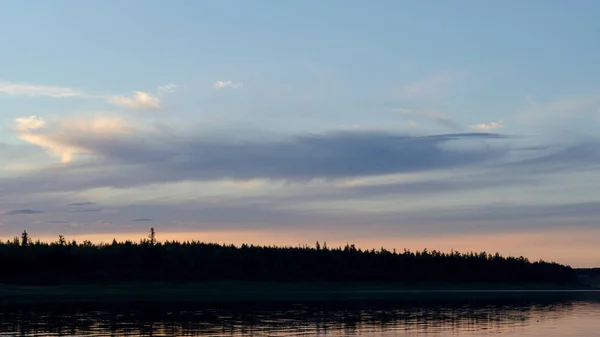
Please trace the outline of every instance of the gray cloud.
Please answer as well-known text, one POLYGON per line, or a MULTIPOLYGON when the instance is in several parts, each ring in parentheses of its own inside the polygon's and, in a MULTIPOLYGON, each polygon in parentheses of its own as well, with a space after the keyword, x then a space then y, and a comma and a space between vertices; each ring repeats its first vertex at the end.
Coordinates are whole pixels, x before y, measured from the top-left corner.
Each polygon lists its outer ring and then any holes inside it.
POLYGON ((75 203, 70 203, 66 206, 85 206, 94 205, 97 203, 91 202, 73 202, 75 203))
POLYGON ((422 197, 428 195, 447 193, 453 195, 462 192, 517 185, 522 186, 539 184, 539 179, 529 176, 505 174, 507 172, 487 173, 483 173, 461 172, 463 173, 447 177, 417 181, 394 182, 382 184, 347 186, 333 188, 329 187, 319 188, 315 191, 301 192, 294 195, 273 197, 270 203, 277 204, 294 202, 321 201, 399 197, 422 197))
POLYGON ((600 168, 600 142, 593 140, 587 141, 560 147, 556 146, 550 148, 550 152, 547 148, 539 148, 541 153, 536 156, 518 161, 506 165, 510 168, 524 170, 535 170, 539 172, 552 172, 568 170, 579 168, 600 168))
MULTIPOLYGON (((396 211, 388 210, 374 212, 357 209, 351 205, 330 207, 326 209, 307 208, 302 202, 311 199, 295 200, 294 196, 279 198, 273 196, 255 197, 204 197, 195 201, 183 201, 177 204, 146 203, 113 207, 114 212, 103 213, 101 218, 96 217, 90 218, 81 213, 67 221, 51 220, 44 223, 31 222, 19 217, 6 217, 3 221, 5 230, 17 232, 25 226, 36 235, 60 233, 71 234, 134 232, 147 231, 145 223, 151 221, 159 231, 211 231, 262 230, 275 232, 280 231, 312 231, 316 237, 334 232, 336 237, 351 238, 357 240, 366 237, 374 238, 383 236, 403 237, 453 235, 534 231, 557 229, 583 230, 597 228, 597 220, 600 215, 600 202, 532 204, 526 203, 493 203, 446 207, 434 206, 416 209, 401 207, 396 211), (140 214, 145 214, 145 218, 134 218, 140 214)), ((362 188, 353 192, 360 198, 366 193, 366 198, 377 194, 377 189, 366 192, 362 188)))
MULTIPOLYGON (((79 221, 80 226, 69 228, 69 233, 87 233, 145 231, 146 227, 141 224, 151 220, 160 231, 256 230, 279 231, 293 230, 312 231, 316 233, 333 232, 343 236, 354 235, 358 238, 380 236, 384 232, 386 236, 455 235, 486 233, 497 233, 559 229, 569 229, 580 230, 597 228, 597 219, 600 214, 600 202, 574 203, 559 203, 543 205, 527 204, 491 204, 463 207, 448 208, 432 207, 428 209, 393 211, 385 211, 374 213, 355 210, 350 207, 342 209, 314 210, 302 210, 287 208, 274 208, 269 202, 257 203, 248 203, 231 200, 224 200, 217 203, 188 203, 180 205, 142 205, 120 209, 118 214, 108 215, 99 220, 92 222, 79 221), (126 225, 132 213, 148 213, 152 218, 133 219, 131 227, 126 225)), ((32 232, 55 232, 58 228, 50 228, 46 226, 28 225, 32 232)), ((18 231, 23 225, 16 222, 6 228, 18 231)))
POLYGON ((81 213, 96 212, 100 212, 103 210, 101 209, 78 209, 76 210, 69 210, 66 212, 71 213, 81 213))
POLYGON ((10 210, 6 211, 1 215, 22 215, 35 214, 39 214, 44 213, 44 211, 31 209, 17 209, 13 210, 10 210))
MULTIPOLYGON (((599 147, 593 141, 565 146, 504 146, 507 142, 519 139, 496 134, 468 133, 416 136, 377 131, 347 131, 264 140, 237 141, 233 138, 155 134, 92 136, 79 134, 69 141, 94 153, 92 162, 75 162, 66 167, 45 169, 8 179, 0 179, 0 189, 7 195, 43 192, 76 191, 99 187, 129 188, 148 184, 184 181, 197 181, 266 179, 282 181, 303 182, 315 179, 333 180, 401 173, 416 173, 452 170, 453 176, 432 179, 426 175, 424 180, 375 185, 362 185, 334 188, 329 185, 297 191, 292 195, 279 195, 200 199, 196 202, 164 205, 157 201, 143 201, 142 205, 116 206, 113 211, 92 216, 85 213, 103 211, 99 209, 74 208, 62 214, 68 222, 48 222, 35 230, 52 232, 58 229, 75 233, 137 231, 146 229, 144 223, 150 221, 157 227, 175 231, 255 229, 278 230, 292 229, 333 230, 357 235, 430 235, 556 228, 567 226, 580 229, 592 227, 599 215, 595 203, 536 205, 510 205, 496 204, 448 209, 409 210, 365 212, 349 208, 320 210, 306 209, 306 202, 401 197, 421 198, 436 193, 458 194, 465 191, 540 183, 543 179, 541 173, 590 168, 600 165, 599 147), (525 159, 514 160, 513 153, 525 159)), ((17 211, 32 208, 46 209, 50 212, 64 212, 64 208, 49 209, 45 203, 36 204, 23 196, 23 203, 9 206, 17 211)), ((5 217, 6 228, 17 230, 26 224, 25 217, 5 217)), ((67 206, 90 206, 96 203, 82 201, 72 203, 67 206)), ((60 204, 65 206, 70 200, 62 200, 60 204)))
POLYGON ((214 138, 196 137, 183 141, 179 138, 155 137, 151 139, 124 137, 101 138, 80 136, 70 141, 99 155, 101 159, 91 164, 73 165, 67 168, 52 168, 17 178, 0 180, 0 189, 17 193, 21 191, 65 191, 101 187, 125 188, 160 182, 173 182, 187 180, 207 181, 224 179, 247 180, 258 178, 301 182, 316 179, 337 179, 354 177, 438 170, 480 164, 489 160, 504 157, 507 149, 488 146, 486 140, 505 139, 504 135, 482 133, 448 134, 428 136, 411 136, 382 132, 346 132, 306 135, 280 140, 239 142, 214 138), (449 149, 445 145, 456 142, 482 145, 477 148, 461 149, 449 149), (109 171, 100 168, 108 165, 114 167, 109 171))

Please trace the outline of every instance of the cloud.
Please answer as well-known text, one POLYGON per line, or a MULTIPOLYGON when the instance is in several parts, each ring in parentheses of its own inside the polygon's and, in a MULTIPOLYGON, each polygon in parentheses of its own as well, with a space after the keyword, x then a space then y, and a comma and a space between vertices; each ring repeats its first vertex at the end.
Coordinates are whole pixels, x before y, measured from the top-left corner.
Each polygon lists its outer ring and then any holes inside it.
MULTIPOLYGON (((126 133, 100 133, 90 129, 85 132, 65 132, 59 129, 44 134, 44 140, 60 141, 59 145, 65 148, 76 148, 95 157, 93 163, 53 169, 43 172, 31 172, 32 177, 21 176, 29 181, 22 184, 33 184, 41 189, 76 190, 95 187, 121 187, 137 186, 157 182, 234 180, 243 181, 258 179, 301 182, 317 179, 332 179, 411 172, 429 171, 480 164, 492 159, 501 157, 506 153, 504 149, 487 146, 484 140, 505 138, 500 135, 472 133, 468 134, 447 134, 427 136, 411 136, 381 131, 341 131, 291 136, 285 138, 242 141, 226 134, 217 137, 195 132, 187 136, 175 137, 163 134, 159 131, 137 131, 134 138, 126 133), (107 171, 102 165, 110 165, 111 169, 107 171), (462 148, 462 144, 474 145, 462 148), (40 178, 53 176, 53 179, 40 178), (454 147, 446 145, 457 143, 454 147)), ((0 180, 0 188, 10 182, 0 180)))
POLYGON ((1 215, 22 215, 35 214, 39 214, 44 213, 44 211, 31 209, 17 209, 13 210, 10 210, 6 211, 1 215))
POLYGON ((71 163, 75 154, 88 154, 93 152, 94 150, 86 146, 83 140, 100 137, 105 139, 114 136, 130 133, 132 129, 127 120, 121 117, 113 116, 104 116, 85 119, 63 119, 58 121, 57 125, 52 125, 48 128, 45 120, 36 116, 17 118, 15 121, 15 127, 20 139, 43 148, 51 155, 60 157, 62 163, 71 163))
POLYGON ((69 210, 66 212, 71 213, 83 213, 96 212, 100 212, 103 210, 101 209, 78 209, 76 210, 69 210))
POLYGON ((173 93, 177 90, 178 86, 179 85, 173 84, 166 84, 168 85, 159 86, 157 90, 159 96, 161 96, 167 94, 173 93))
POLYGON ((115 105, 135 110, 148 109, 161 109, 160 99, 145 92, 138 91, 134 91, 132 97, 118 96, 119 95, 109 98, 109 102, 115 105))
MULTIPOLYGON (((160 109, 162 105, 161 99, 159 98, 167 94, 175 92, 178 86, 174 84, 169 84, 158 87, 156 96, 144 91, 133 91, 131 96, 127 96, 112 94, 91 94, 83 91, 65 87, 46 86, 42 85, 22 84, 7 82, 0 82, 0 93, 16 96, 45 97, 60 98, 74 98, 97 99, 104 100, 111 104, 125 108, 134 110, 153 109, 160 109)), ((227 86, 236 87, 241 86, 241 83, 232 83, 229 81, 223 83, 227 86)))
POLYGON ((97 203, 91 202, 76 202, 74 203, 70 203, 66 206, 83 206, 94 205, 97 203))
POLYGON ((501 128, 503 127, 503 124, 501 120, 497 122, 492 122, 485 124, 470 125, 469 128, 473 130, 485 131, 489 131, 501 128))
POLYGON ((436 122, 437 123, 454 131, 459 132, 463 131, 463 128, 457 123, 448 117, 443 114, 433 110, 424 109, 416 110, 409 109, 403 108, 392 109, 392 111, 403 114, 412 114, 422 118, 428 119, 436 122))
POLYGON ((600 168, 600 141, 594 140, 585 141, 561 146, 542 148, 535 151, 534 155, 514 162, 503 165, 513 170, 524 172, 547 173, 565 171, 577 169, 596 169, 600 168))
POLYGON ((21 132, 25 132, 42 128, 46 125, 44 119, 37 116, 30 116, 28 117, 16 118, 15 122, 16 124, 16 129, 21 132))
POLYGON ((414 181, 390 182, 379 184, 351 185, 336 188, 326 187, 310 193, 300 193, 287 197, 277 197, 268 202, 274 204, 279 202, 290 203, 343 200, 359 200, 375 198, 380 199, 387 199, 395 197, 419 197, 437 194, 448 194, 452 195, 467 191, 474 191, 506 186, 517 185, 521 187, 538 183, 538 179, 523 175, 502 174, 498 171, 494 179, 489 179, 491 169, 484 173, 472 173, 465 177, 464 173, 447 177, 414 181))
POLYGON ((89 97, 89 95, 77 90, 65 87, 37 85, 23 84, 0 81, 0 93, 17 96, 20 95, 34 97, 68 98, 81 97, 89 97))
POLYGON ((496 203, 458 208, 434 208, 425 212, 421 211, 406 212, 402 214, 407 222, 416 221, 429 223, 432 228, 438 228, 443 223, 452 224, 452 229, 459 232, 496 231, 503 230, 564 228, 569 226, 595 228, 596 226, 593 220, 600 216, 600 202, 575 202, 569 203, 530 204, 502 204, 496 203), (565 219, 572 218, 572 223, 566 224, 565 219), (454 224, 461 224, 456 228, 454 224))
MULTIPOLYGON (((381 232, 390 237, 450 234, 459 235, 470 233, 492 233, 547 230, 552 229, 591 229, 597 227, 597 218, 600 214, 600 202, 558 202, 546 204, 519 203, 509 204, 494 202, 485 204, 444 207, 432 205, 426 208, 399 207, 395 210, 367 211, 351 207, 318 209, 298 207, 298 200, 288 199, 273 204, 274 196, 264 198, 256 197, 252 200, 234 197, 217 198, 209 197, 173 204, 149 203, 115 207, 118 212, 104 215, 101 221, 96 216, 85 218, 85 214, 73 214, 79 219, 69 219, 68 223, 79 224, 76 231, 97 233, 106 231, 114 233, 140 230, 145 231, 145 219, 151 220, 172 231, 190 231, 254 229, 267 230, 273 232, 288 230, 312 231, 315 236, 325 233, 335 233, 336 237, 351 235, 356 237, 373 236, 381 239, 381 232), (146 214, 147 218, 133 218, 131 214, 146 214)), ((26 223, 16 218, 7 220, 11 229, 18 230, 26 223)), ((48 231, 46 226, 35 225, 42 231, 48 231)))
POLYGON ((227 80, 225 81, 216 81, 214 84, 215 88, 220 89, 229 87, 232 88, 239 88, 243 87, 243 83, 239 82, 232 82, 231 80, 227 80))
POLYGON ((554 121, 564 118, 571 118, 577 115, 591 115, 597 109, 600 102, 598 95, 574 97, 563 98, 546 102, 538 102, 531 96, 527 94, 525 106, 517 111, 517 120, 526 124, 536 124, 541 122, 546 123, 554 121))
POLYGON ((420 100, 427 100, 438 99, 454 87, 459 74, 457 71, 446 71, 408 84, 400 88, 399 94, 401 99, 420 100))

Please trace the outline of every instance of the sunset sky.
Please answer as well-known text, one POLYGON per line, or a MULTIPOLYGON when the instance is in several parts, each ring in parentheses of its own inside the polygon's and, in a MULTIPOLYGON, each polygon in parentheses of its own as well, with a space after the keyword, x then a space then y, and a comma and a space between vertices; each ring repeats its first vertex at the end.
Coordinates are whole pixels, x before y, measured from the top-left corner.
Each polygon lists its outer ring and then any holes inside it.
POLYGON ((598 42, 600 2, 596 1, 456 1, 173 1, 155 0, 103 1, 14 1, 0 4, 0 238, 9 239, 27 229, 33 238, 92 238, 98 241, 139 238, 154 226, 159 239, 195 239, 220 242, 293 245, 326 241, 331 246, 353 243, 364 248, 483 250, 552 260, 578 267, 600 266, 600 48, 598 42))

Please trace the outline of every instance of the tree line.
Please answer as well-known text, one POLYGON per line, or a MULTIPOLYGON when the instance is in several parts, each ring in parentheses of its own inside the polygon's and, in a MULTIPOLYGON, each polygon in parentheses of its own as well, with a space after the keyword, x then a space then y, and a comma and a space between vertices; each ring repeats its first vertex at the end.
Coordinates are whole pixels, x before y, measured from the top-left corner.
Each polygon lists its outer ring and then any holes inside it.
POLYGON ((157 241, 155 230, 151 229, 150 235, 138 242, 114 240, 110 243, 94 244, 87 240, 80 243, 66 240, 61 234, 56 242, 33 242, 26 231, 19 237, 0 243, 0 283, 27 284, 55 284, 91 282, 156 281, 173 281, 177 282, 239 280, 247 281, 352 282, 399 282, 408 284, 425 283, 541 283, 568 284, 576 281, 575 271, 571 267, 552 262, 538 261, 532 262, 524 257, 506 257, 499 254, 477 253, 443 252, 425 249, 421 251, 404 250, 400 252, 381 249, 364 250, 349 244, 342 247, 331 248, 318 242, 313 246, 290 247, 243 245, 239 246, 191 241, 157 241))

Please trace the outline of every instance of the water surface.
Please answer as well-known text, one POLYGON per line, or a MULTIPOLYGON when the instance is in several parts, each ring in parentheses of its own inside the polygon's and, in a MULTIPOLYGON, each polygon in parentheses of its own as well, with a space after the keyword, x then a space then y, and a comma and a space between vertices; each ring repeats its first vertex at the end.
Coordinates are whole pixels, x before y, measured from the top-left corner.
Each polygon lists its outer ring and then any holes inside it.
POLYGON ((481 292, 463 292, 450 296, 441 296, 439 300, 432 297, 385 301, 318 302, 286 304, 278 303, 256 303, 252 302, 219 304, 203 304, 199 307, 189 303, 145 303, 97 304, 23 305, 15 306, 3 305, 0 314, 0 334, 7 336, 488 336, 600 336, 600 292, 502 292, 497 296, 482 296, 481 292))

